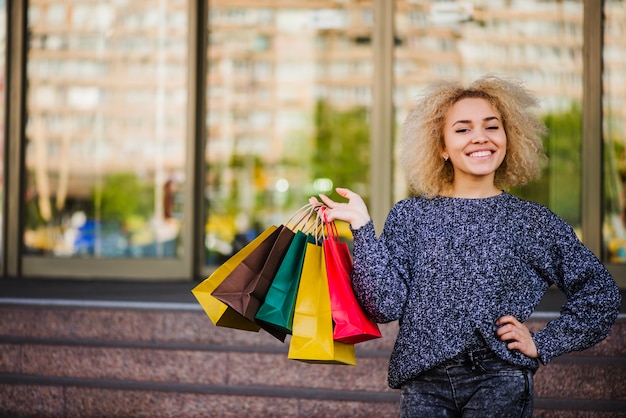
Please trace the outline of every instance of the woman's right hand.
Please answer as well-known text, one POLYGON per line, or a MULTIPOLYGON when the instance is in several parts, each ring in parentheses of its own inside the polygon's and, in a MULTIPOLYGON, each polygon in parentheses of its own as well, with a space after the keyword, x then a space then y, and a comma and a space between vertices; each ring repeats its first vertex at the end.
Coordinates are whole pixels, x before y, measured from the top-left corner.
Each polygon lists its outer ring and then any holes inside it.
MULTIPOLYGON (((334 201, 324 194, 320 194, 321 201, 328 207, 325 209, 326 221, 342 220, 349 223, 353 229, 358 229, 369 222, 370 216, 367 207, 362 199, 357 193, 345 188, 336 188, 337 193, 348 200, 348 202, 342 203, 334 201)), ((316 197, 310 197, 309 202, 314 206, 320 204, 316 197)))

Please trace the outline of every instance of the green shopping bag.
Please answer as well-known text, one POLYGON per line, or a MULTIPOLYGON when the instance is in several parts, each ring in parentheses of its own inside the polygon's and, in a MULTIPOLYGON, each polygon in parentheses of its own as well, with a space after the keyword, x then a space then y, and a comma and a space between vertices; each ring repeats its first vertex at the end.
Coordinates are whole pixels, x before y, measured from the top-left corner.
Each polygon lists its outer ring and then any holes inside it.
POLYGON ((255 318, 257 322, 287 334, 291 334, 296 296, 299 284, 304 259, 307 240, 307 234, 301 231, 297 231, 267 293, 264 302, 261 306, 256 314, 255 318))

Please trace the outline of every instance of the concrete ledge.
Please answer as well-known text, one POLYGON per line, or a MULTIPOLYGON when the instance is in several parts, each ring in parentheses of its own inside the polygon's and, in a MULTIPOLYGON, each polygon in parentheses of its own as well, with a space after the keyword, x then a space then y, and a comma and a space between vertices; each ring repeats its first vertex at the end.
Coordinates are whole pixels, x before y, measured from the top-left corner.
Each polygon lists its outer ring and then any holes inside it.
MULTIPOLYGON (((199 309, 198 304, 191 291, 199 282, 186 282, 95 280, 5 278, 0 280, 0 300, 11 301, 17 301, 25 299, 32 303, 39 299, 56 300, 62 303, 82 306, 88 303, 95 307, 111 306, 116 308, 133 306, 138 309, 142 309, 160 306, 160 309, 199 309)), ((550 288, 537 308, 536 312, 557 313, 566 300, 564 294, 556 288, 550 288)), ((621 313, 626 314, 626 289, 621 289, 622 299, 621 313)))

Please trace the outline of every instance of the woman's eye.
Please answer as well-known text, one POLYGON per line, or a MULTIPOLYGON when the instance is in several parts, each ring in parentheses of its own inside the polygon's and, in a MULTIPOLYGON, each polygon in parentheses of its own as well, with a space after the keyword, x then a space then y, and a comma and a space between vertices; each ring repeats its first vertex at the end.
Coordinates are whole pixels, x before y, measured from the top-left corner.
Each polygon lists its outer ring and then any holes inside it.
POLYGON ((464 133, 469 131, 469 129, 467 128, 461 128, 454 131, 457 133, 464 133))
POLYGON ((497 130, 500 128, 497 126, 491 126, 486 128, 489 130, 497 130))

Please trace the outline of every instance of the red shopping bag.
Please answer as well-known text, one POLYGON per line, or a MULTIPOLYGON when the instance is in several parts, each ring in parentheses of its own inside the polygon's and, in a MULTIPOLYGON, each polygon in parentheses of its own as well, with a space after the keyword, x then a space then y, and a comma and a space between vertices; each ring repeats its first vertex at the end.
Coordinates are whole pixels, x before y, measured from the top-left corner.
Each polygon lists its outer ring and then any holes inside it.
POLYGON ((333 338, 337 341, 354 344, 381 337, 381 333, 376 322, 369 318, 358 302, 351 286, 352 258, 347 244, 339 239, 335 222, 327 222, 324 218, 327 235, 323 242, 323 249, 325 258, 334 327, 333 338))

